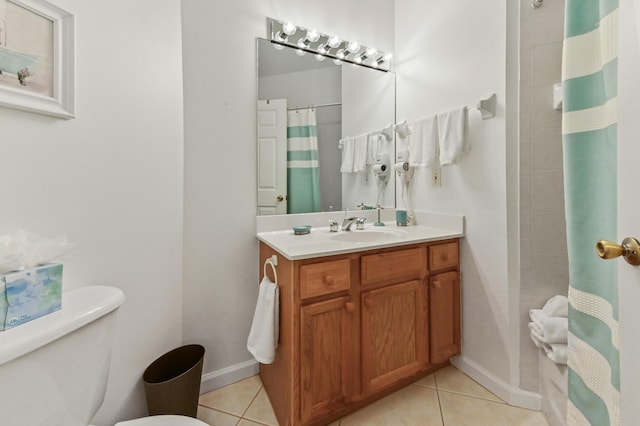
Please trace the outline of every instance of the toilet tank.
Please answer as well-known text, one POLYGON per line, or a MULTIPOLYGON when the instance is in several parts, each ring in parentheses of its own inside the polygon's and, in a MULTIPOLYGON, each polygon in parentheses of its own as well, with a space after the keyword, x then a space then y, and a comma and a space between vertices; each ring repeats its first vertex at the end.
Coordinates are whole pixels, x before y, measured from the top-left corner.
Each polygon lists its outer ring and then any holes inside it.
POLYGON ((87 426, 103 402, 108 378, 116 312, 125 299, 121 289, 104 286, 91 286, 77 289, 63 294, 61 310, 4 332, 0 332, 0 424, 20 426, 87 426))

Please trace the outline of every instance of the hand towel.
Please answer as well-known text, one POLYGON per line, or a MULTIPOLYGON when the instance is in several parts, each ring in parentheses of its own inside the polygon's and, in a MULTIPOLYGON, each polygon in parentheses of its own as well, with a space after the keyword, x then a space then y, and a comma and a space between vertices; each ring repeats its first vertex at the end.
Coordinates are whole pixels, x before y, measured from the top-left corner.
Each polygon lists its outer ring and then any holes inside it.
POLYGON ((384 137, 379 133, 367 135, 367 143, 366 164, 369 166, 374 165, 376 156, 380 152, 381 146, 381 139, 384 137))
POLYGON ((468 148, 465 133, 467 110, 465 106, 458 109, 438 114, 437 119, 439 148, 440 150, 440 164, 444 166, 457 163, 461 159, 462 155, 468 148))
POLYGON ((355 147, 354 142, 354 138, 348 137, 340 140, 340 144, 342 144, 343 149, 342 162, 340 170, 343 173, 353 173, 354 155, 354 149, 355 147))
POLYGON ((416 121, 412 126, 411 133, 411 148, 409 160, 410 167, 432 167, 436 159, 436 150, 438 142, 438 123, 436 115, 416 121))
POLYGON ((278 286, 273 283, 266 274, 259 286, 259 293, 255 311, 247 343, 247 348, 257 361, 264 364, 269 364, 273 362, 277 346, 279 334, 279 291, 278 286))
POLYGON ((365 172, 367 164, 367 148, 368 136, 364 134, 354 137, 354 144, 353 167, 353 172, 358 173, 365 172))
POLYGON ((566 296, 560 295, 556 295, 549 299, 545 304, 542 309, 542 310, 547 317, 568 317, 568 300, 566 296))

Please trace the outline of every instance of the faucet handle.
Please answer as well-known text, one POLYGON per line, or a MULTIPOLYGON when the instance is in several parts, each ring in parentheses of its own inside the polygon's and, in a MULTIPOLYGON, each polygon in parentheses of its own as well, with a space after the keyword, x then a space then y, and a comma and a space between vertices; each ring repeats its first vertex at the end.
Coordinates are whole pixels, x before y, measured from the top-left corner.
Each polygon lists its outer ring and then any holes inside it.
POLYGON ((330 220, 328 221, 329 225, 329 231, 332 232, 338 232, 338 222, 334 220, 330 220))
POLYGON ((356 219, 356 229, 359 230, 363 230, 366 219, 365 217, 361 217, 356 219))

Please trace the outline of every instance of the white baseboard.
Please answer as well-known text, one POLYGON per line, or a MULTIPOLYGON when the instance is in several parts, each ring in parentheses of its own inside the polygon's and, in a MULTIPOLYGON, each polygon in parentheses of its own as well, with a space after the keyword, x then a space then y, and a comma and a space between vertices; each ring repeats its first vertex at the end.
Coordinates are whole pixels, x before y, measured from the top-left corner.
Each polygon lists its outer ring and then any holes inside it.
POLYGON ((255 375, 258 373, 258 363, 254 360, 249 360, 244 362, 237 364, 215 371, 203 375, 200 388, 200 393, 203 394, 255 375))
POLYGON ((542 399, 539 393, 527 391, 512 386, 502 380, 489 372, 471 360, 462 356, 451 359, 451 363, 474 380, 492 392, 510 405, 540 411, 542 406, 542 399))
MULTIPOLYGON (((490 373, 476 363, 463 356, 459 356, 451 360, 451 363, 474 380, 492 392, 497 396, 509 404, 515 406, 535 410, 541 410, 542 404, 541 394, 527 391, 512 386, 508 384, 501 379, 490 373)), ((201 394, 217 389, 255 375, 258 373, 258 363, 254 360, 249 360, 244 362, 237 364, 215 371, 203 375, 200 390, 201 394)))

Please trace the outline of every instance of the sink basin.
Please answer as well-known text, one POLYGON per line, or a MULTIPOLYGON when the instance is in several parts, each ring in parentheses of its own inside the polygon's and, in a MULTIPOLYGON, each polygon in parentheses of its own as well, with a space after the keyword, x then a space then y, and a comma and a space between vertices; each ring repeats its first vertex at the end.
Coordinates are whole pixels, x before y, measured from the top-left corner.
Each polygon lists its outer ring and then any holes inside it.
POLYGON ((370 243, 391 241, 395 241, 399 240, 405 236, 404 232, 397 230, 362 230, 358 231, 342 232, 331 236, 330 238, 335 241, 349 242, 354 243, 370 243))

